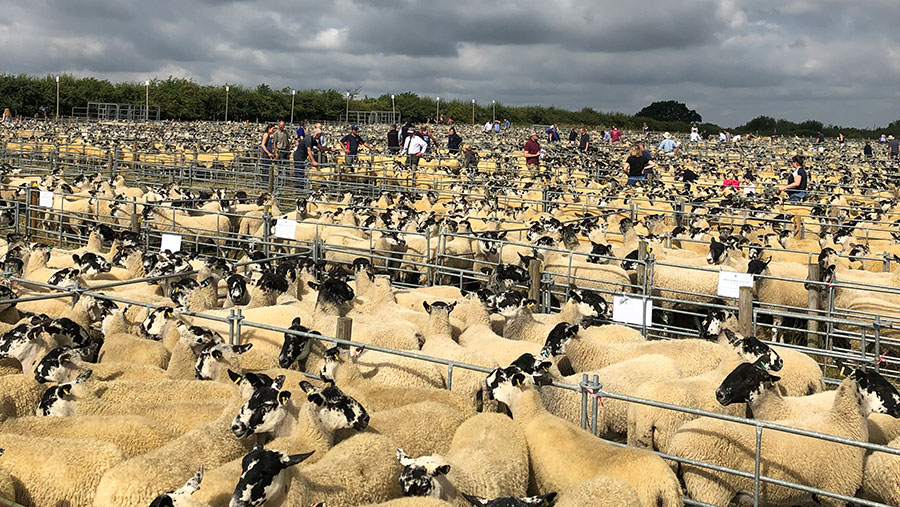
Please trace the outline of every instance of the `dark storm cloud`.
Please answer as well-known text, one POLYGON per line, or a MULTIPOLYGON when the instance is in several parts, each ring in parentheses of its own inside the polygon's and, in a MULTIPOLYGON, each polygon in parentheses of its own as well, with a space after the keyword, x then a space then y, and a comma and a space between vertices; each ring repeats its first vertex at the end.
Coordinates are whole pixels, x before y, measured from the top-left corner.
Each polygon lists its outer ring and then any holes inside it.
POLYGON ((427 95, 489 103, 492 98, 508 104, 539 104, 633 113, 653 100, 680 99, 712 121, 734 126, 760 115, 863 126, 882 125, 899 118, 896 84, 900 78, 900 57, 894 35, 900 14, 893 0, 873 0, 863 6, 836 0, 645 0, 641 2, 590 2, 531 0, 459 0, 452 2, 425 2, 414 0, 338 0, 333 3, 309 0, 160 0, 152 2, 110 2, 106 0, 51 0, 19 2, 0 0, 0 72, 43 74, 67 72, 117 80, 141 80, 172 75, 209 83, 269 84, 273 88, 360 88, 369 96, 408 90, 427 95))

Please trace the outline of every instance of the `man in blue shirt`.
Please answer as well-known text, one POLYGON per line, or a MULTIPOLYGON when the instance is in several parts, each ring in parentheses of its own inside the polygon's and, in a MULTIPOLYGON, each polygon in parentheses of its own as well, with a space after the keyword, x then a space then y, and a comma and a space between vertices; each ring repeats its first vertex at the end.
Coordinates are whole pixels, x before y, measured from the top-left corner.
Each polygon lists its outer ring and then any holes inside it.
POLYGON ((361 145, 374 152, 374 148, 367 144, 364 139, 359 136, 358 131, 358 126, 353 125, 349 134, 343 137, 340 141, 345 153, 345 162, 348 164, 352 164, 357 158, 359 146, 361 145))
POLYGON ((663 134, 664 140, 659 144, 657 154, 661 151, 665 154, 670 156, 676 154, 679 144, 671 138, 670 132, 666 132, 663 134))
POLYGON ((305 130, 303 125, 302 122, 301 122, 296 130, 296 134, 297 138, 298 141, 302 141, 304 139, 305 135, 305 130))

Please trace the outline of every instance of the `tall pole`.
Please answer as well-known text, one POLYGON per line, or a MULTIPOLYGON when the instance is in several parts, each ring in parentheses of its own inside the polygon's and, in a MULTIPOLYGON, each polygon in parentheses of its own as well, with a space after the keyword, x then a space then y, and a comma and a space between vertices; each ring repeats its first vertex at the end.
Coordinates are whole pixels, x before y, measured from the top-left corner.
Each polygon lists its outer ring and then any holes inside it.
POLYGON ((476 102, 474 98, 472 100, 472 125, 475 125, 475 106, 476 102))
POLYGON ((230 87, 229 85, 225 85, 226 96, 225 111, 225 117, 224 121, 227 122, 228 115, 229 97, 230 87))
POLYGON ((392 109, 392 123, 396 122, 395 107, 395 95, 391 93, 392 109))
POLYGON ((492 99, 492 108, 493 112, 492 115, 493 117, 492 122, 496 122, 496 109, 495 100, 492 99))
POLYGON ((345 123, 349 123, 349 109, 350 93, 349 90, 346 94, 346 108, 345 123))
POLYGON ((437 110, 436 111, 435 123, 437 123, 440 115, 439 113, 440 109, 440 96, 436 97, 437 110))
POLYGON ((55 115, 57 122, 59 118, 59 114, 60 92, 60 76, 57 75, 55 79, 56 79, 56 115, 55 115))
POLYGON ((295 98, 296 90, 292 90, 291 92, 292 98, 291 107, 290 124, 293 125, 294 111, 295 98))

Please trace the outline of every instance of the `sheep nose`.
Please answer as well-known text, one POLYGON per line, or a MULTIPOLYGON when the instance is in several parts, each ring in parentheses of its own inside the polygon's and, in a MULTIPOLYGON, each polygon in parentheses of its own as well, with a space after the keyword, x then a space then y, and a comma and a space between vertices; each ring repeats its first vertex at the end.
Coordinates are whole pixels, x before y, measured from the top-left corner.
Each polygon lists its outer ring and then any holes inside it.
POLYGON ((247 432, 247 428, 244 424, 240 423, 233 423, 231 428, 233 433, 239 438, 243 438, 247 432))
POLYGON ((724 405, 727 400, 725 392, 721 390, 717 390, 716 393, 716 398, 719 403, 723 405, 724 405))
POLYGON ((368 426, 370 418, 369 414, 363 414, 357 421, 354 425, 354 429, 360 431, 365 430, 368 426))

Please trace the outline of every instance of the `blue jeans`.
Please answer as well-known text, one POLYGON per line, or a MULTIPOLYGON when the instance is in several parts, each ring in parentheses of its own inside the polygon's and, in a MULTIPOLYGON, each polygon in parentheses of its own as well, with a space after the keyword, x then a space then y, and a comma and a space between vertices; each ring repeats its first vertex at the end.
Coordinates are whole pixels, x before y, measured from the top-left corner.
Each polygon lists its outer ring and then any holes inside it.
POLYGON ((297 188, 301 188, 301 189, 306 187, 306 160, 294 160, 294 187, 297 188))
POLYGON ((795 191, 797 192, 790 193, 788 197, 788 201, 794 202, 803 200, 806 196, 806 192, 804 191, 795 191))
POLYGON ((637 182, 642 181, 646 181, 648 176, 644 175, 640 175, 642 176, 629 176, 626 184, 632 186, 637 184, 637 182))

